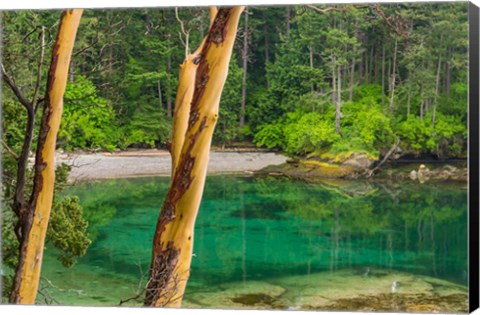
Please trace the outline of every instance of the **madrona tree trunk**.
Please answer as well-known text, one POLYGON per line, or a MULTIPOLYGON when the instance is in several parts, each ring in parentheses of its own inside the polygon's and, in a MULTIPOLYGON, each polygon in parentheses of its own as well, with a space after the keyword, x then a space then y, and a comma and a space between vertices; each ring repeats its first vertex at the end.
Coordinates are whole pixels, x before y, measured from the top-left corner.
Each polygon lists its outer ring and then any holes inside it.
POLYGON ((218 108, 221 94, 226 79, 239 19, 244 7, 238 6, 229 8, 211 9, 211 17, 215 16, 208 33, 202 44, 196 52, 188 56, 181 66, 177 97, 175 102, 173 139, 170 148, 172 156, 172 175, 170 187, 160 213, 153 241, 152 257, 144 304, 150 306, 180 307, 189 274, 193 244, 193 234, 195 221, 203 192, 212 135, 218 116, 218 108))
POLYGON ((55 174, 54 162, 56 141, 62 113, 63 103, 63 96, 65 91, 72 51, 78 27, 83 10, 79 9, 63 11, 52 53, 52 57, 48 74, 44 108, 39 134, 36 154, 34 182, 32 195, 24 212, 19 214, 21 236, 19 261, 10 298, 10 303, 31 304, 35 302, 39 281, 45 238, 52 205, 55 174))

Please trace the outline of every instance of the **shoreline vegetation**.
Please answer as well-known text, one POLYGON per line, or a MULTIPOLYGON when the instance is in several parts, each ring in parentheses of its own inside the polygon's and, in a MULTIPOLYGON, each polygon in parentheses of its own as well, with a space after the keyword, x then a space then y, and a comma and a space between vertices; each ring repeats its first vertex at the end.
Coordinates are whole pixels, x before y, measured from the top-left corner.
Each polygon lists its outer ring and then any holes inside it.
MULTIPOLYGON (((430 181, 444 181, 467 182, 468 178, 467 159, 451 159, 443 160, 423 158, 401 158, 387 162, 380 167, 376 168, 379 162, 371 160, 363 153, 353 153, 349 156, 340 160, 326 159, 313 155, 306 157, 288 157, 285 153, 245 146, 224 148, 218 147, 212 148, 211 157, 208 170, 208 175, 231 174, 241 174, 259 176, 271 176, 284 177, 312 182, 325 179, 360 180, 364 179, 397 181, 408 180, 423 183, 430 181)), ((70 182, 105 179, 162 176, 170 176, 170 153, 165 150, 152 149, 144 150, 135 149, 112 152, 94 152, 78 151, 67 153, 61 151, 57 153, 57 164, 66 163, 72 167, 69 177, 70 182)))

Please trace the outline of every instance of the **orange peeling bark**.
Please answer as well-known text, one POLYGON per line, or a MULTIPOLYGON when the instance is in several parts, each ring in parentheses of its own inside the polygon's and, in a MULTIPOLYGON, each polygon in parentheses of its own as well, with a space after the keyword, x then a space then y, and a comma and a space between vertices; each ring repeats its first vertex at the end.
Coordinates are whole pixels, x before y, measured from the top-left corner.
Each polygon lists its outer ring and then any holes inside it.
POLYGON ((194 226, 203 192, 212 137, 218 115, 218 109, 221 95, 228 73, 228 67, 237 30, 239 19, 244 7, 236 7, 219 9, 206 38, 197 52, 182 65, 181 74, 177 99, 181 107, 175 109, 175 127, 172 145, 172 177, 170 187, 159 217, 154 237, 150 274, 144 304, 152 306, 180 307, 189 274, 192 252, 194 226), (190 99, 190 103, 185 103, 185 99, 190 99))
POLYGON ((63 97, 65 90, 72 51, 78 27, 83 10, 79 9, 63 11, 54 47, 48 76, 44 110, 40 130, 35 167, 34 187, 30 202, 29 227, 25 230, 26 234, 22 243, 22 252, 23 258, 17 271, 19 279, 18 291, 14 302, 22 304, 34 304, 38 288, 46 232, 52 206, 55 171, 54 165, 56 140, 62 114, 63 102, 63 97))

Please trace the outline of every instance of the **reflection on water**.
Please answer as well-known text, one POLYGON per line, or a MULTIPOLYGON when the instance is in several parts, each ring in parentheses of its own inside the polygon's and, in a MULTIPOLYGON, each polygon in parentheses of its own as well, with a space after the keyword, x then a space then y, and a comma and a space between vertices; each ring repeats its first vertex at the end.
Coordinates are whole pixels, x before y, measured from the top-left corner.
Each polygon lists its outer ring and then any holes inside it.
MULTIPOLYGON (((374 310, 413 310, 409 301, 401 300, 409 296, 420 305, 441 305, 442 301, 452 300, 442 311, 463 310, 467 284, 467 188, 457 185, 435 184, 421 185, 406 181, 391 185, 381 183, 332 181, 314 184, 279 179, 230 176, 216 176, 208 178, 195 232, 194 257, 184 305, 216 307, 351 309, 350 302, 362 309, 363 304, 354 299, 370 293, 374 310), (432 294, 441 301, 428 300, 432 294), (390 302, 385 306, 376 300, 390 302), (451 306, 458 301, 462 306, 451 306)), ((57 302, 64 304, 99 304, 112 305, 135 294, 139 280, 148 268, 153 230, 160 207, 168 186, 168 178, 110 180, 80 184, 68 192, 80 196, 94 241, 85 257, 72 269, 60 269, 52 251, 47 251, 42 275, 52 283, 43 284, 57 302)))

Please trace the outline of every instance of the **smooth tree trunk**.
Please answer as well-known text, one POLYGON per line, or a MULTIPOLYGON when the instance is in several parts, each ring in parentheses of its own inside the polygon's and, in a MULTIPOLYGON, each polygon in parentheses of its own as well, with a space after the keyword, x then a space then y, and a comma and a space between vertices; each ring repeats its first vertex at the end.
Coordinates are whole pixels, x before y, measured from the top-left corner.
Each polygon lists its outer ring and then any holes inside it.
MULTIPOLYGON (((451 78, 451 67, 450 62, 447 61, 446 63, 445 78, 445 85, 444 89, 448 96, 450 94, 451 78)), ((451 57, 452 51, 451 53, 451 48, 449 48, 448 53, 448 59, 446 60, 451 60, 452 55, 451 57)))
POLYGON ((373 67, 374 59, 374 48, 373 46, 370 50, 369 62, 370 62, 369 66, 368 83, 372 83, 373 75, 373 71, 374 65, 373 67))
POLYGON ((174 133, 171 145, 172 159, 172 177, 169 189, 158 219, 153 241, 152 257, 149 280, 147 284, 144 305, 149 306, 180 307, 187 281, 189 277, 193 243, 193 234, 195 221, 203 192, 212 137, 218 114, 220 98, 227 76, 230 60, 239 20, 244 6, 221 8, 215 16, 216 10, 211 9, 211 15, 215 17, 208 34, 198 50, 194 54, 188 55, 181 67, 174 119, 174 133))
POLYGON ((354 83, 354 79, 355 69, 356 59, 354 56, 352 59, 352 64, 350 72, 349 91, 349 101, 352 101, 353 97, 354 83))
POLYGON ((245 120, 246 100, 247 92, 247 79, 248 57, 248 45, 249 39, 248 22, 248 18, 249 14, 246 12, 244 15, 244 21, 245 25, 243 41, 242 60, 242 66, 243 70, 242 77, 242 98, 240 112, 240 117, 239 126, 241 130, 244 126, 245 120))
POLYGON ((168 117, 172 117, 172 113, 171 88, 170 82, 171 70, 171 56, 169 53, 167 57, 166 72, 167 76, 166 85, 166 99, 167 115, 168 117))
POLYGON ((32 143, 35 123, 35 115, 33 105, 27 108, 27 121, 25 133, 25 137, 21 152, 17 161, 17 180, 14 200, 13 209, 19 218, 18 224, 15 228, 15 233, 20 241, 24 235, 20 234, 24 231, 21 226, 24 221, 28 211, 28 204, 25 198, 26 177, 28 164, 28 158, 32 143))
POLYGON ((379 74, 380 56, 379 49, 376 48, 375 51, 375 58, 374 75, 374 84, 378 84, 379 74))
POLYGON ((34 304, 38 288, 46 233, 52 205, 55 176, 55 148, 63 107, 63 98, 69 73, 69 67, 75 38, 83 10, 79 9, 63 11, 53 50, 47 81, 44 109, 40 127, 35 161, 33 191, 25 215, 21 217, 21 226, 22 234, 19 261, 10 298, 10 303, 23 304, 34 304))
POLYGON ((439 58, 437 67, 436 80, 435 93, 433 106, 432 113, 432 126, 435 126, 436 118, 436 114, 438 98, 440 81, 441 61, 441 59, 439 58))
MULTIPOLYGON (((270 61, 269 41, 268 39, 269 31, 267 24, 268 23, 264 23, 263 30, 264 39, 265 55, 265 64, 269 63, 270 61)), ((263 16, 263 20, 266 21, 267 19, 267 18, 264 11, 263 16)))
POLYGON ((422 121, 424 117, 424 108, 423 91, 423 86, 420 86, 420 95, 421 99, 420 108, 420 117, 422 121))
POLYGON ((407 120, 410 115, 411 99, 411 91, 410 86, 408 90, 407 103, 407 120))
POLYGON ((160 78, 157 82, 157 89, 159 101, 159 108, 163 108, 162 97, 161 83, 160 78))
MULTIPOLYGON (((363 57, 363 53, 360 53, 359 56, 358 73, 358 85, 362 85, 363 67, 364 62, 363 57)), ((363 38, 362 37, 361 44, 362 47, 364 42, 363 38)))
POLYGON ((382 107, 384 107, 385 100, 385 45, 382 45, 382 73, 381 77, 382 85, 382 107))
MULTIPOLYGON (((309 64, 311 69, 315 68, 314 67, 313 58, 313 50, 312 46, 309 46, 309 64)), ((314 84, 312 81, 311 88, 311 92, 313 93, 315 91, 314 84)))
POLYGON ((336 90, 337 83, 336 76, 336 56, 334 55, 332 55, 332 103, 336 104, 336 95, 337 97, 336 90))
POLYGON ((392 73, 390 79, 390 84, 389 88, 390 92, 389 105, 389 112, 392 113, 393 111, 394 103, 395 85, 396 87, 395 81, 396 83, 396 75, 397 47, 397 41, 396 39, 395 43, 393 60, 392 73))
POLYGON ((341 67, 339 64, 337 67, 338 74, 337 75, 338 86, 337 88, 336 107, 336 113, 335 117, 336 127, 336 133, 340 135, 341 129, 340 130, 341 118, 341 71, 341 67))
POLYGON ((369 64, 369 59, 368 50, 366 50, 364 54, 365 54, 365 63, 364 67, 365 69, 365 73, 364 78, 366 83, 368 84, 370 83, 369 74, 370 69, 369 68, 370 62, 369 64))

